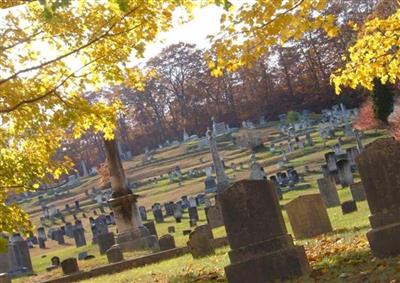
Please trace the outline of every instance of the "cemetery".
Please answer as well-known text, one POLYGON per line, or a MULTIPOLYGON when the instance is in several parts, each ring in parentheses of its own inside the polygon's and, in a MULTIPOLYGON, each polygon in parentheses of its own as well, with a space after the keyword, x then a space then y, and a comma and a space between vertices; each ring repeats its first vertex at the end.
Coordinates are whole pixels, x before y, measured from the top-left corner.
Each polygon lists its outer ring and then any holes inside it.
MULTIPOLYGON (((115 276, 121 279, 133 276, 142 280, 179 280, 190 280, 191 276, 204 278, 204 282, 245 282, 243 278, 252 278, 250 282, 265 282, 264 270, 254 271, 251 254, 258 259, 257 250, 265 252, 265 262, 259 264, 267 266, 271 260, 280 262, 287 272, 271 271, 271 281, 275 278, 282 280, 296 278, 327 280, 337 277, 359 280, 371 275, 378 280, 383 276, 378 270, 385 270, 389 279, 398 268, 395 260, 385 259, 389 255, 397 255, 397 243, 390 241, 396 232, 394 225, 386 231, 381 229, 395 220, 383 220, 380 212, 385 203, 367 204, 369 190, 382 175, 376 168, 370 173, 374 161, 387 158, 373 151, 375 144, 386 143, 384 149, 395 155, 397 143, 390 144, 383 131, 367 131, 357 135, 345 133, 340 123, 330 125, 332 137, 325 135, 320 129, 324 114, 317 119, 310 120, 304 130, 287 132, 282 122, 271 122, 250 130, 260 137, 261 150, 255 152, 251 146, 246 147, 235 145, 236 137, 248 133, 249 129, 239 129, 219 140, 212 130, 207 133, 210 146, 194 154, 185 152, 186 142, 153 151, 155 162, 144 164, 140 155, 122 163, 128 180, 134 180, 137 185, 132 190, 138 204, 135 216, 144 228, 141 240, 128 243, 123 239, 115 205, 109 194, 109 187, 103 186, 99 175, 78 177, 65 196, 54 198, 48 189, 23 198, 21 205, 28 211, 37 230, 24 240, 19 234, 9 240, 9 252, 0 256, 2 262, 6 263, 1 271, 8 272, 15 282, 71 282, 85 280, 100 282, 114 277, 108 273, 120 271, 115 276), (285 266, 285 258, 271 258, 275 247, 289 253, 298 255, 298 266, 285 266), (303 146, 297 142, 291 146, 291 140, 312 140, 303 146), (177 172, 178 179, 168 177, 167 172, 177 172), (256 189, 269 195, 254 195, 256 189), (270 239, 269 233, 280 236, 275 240, 270 239), (258 202, 248 207, 251 198, 258 202), (266 212, 266 208, 274 206, 274 211, 266 212), (247 225, 249 230, 237 233, 247 225), (210 178, 215 186, 210 189, 210 178), (157 182, 147 182, 157 177, 157 182), (247 207, 253 211, 244 212, 247 207), (389 237, 382 243, 382 237, 389 237)), ((396 164, 381 168, 388 174, 394 174, 396 164)), ((391 189, 393 181, 386 178, 381 185, 391 189)), ((389 200, 395 202, 396 194, 389 200)), ((336 115, 352 112, 347 110, 336 115)))
POLYGON ((123 283, 239 283, 400 282, 400 49, 400 1, 394 0, 242 0, 166 0, 150 1, 128 0, 83 1, 73 0, 19 0, 0 2, 0 230, 0 283, 123 283))

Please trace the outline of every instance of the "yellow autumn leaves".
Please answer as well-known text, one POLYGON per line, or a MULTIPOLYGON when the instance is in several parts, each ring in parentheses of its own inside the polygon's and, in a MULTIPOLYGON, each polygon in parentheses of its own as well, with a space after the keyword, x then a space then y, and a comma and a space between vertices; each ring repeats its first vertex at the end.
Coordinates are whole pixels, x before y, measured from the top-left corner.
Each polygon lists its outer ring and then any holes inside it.
POLYGON ((382 83, 395 83, 400 76, 399 62, 400 32, 400 9, 396 13, 385 19, 375 18, 366 23, 357 41, 353 46, 349 48, 349 59, 345 67, 332 76, 332 81, 336 88, 336 92, 340 93, 342 85, 354 88, 361 86, 370 90, 374 87, 372 82, 374 78, 381 78, 382 83))

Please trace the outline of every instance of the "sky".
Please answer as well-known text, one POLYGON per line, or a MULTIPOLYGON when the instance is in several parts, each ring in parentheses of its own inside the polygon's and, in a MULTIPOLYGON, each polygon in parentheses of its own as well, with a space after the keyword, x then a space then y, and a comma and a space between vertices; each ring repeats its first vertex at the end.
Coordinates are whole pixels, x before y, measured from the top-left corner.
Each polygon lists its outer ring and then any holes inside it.
POLYGON ((219 31, 220 17, 223 12, 222 8, 215 6, 211 6, 204 8, 195 10, 193 20, 182 25, 179 22, 179 18, 182 13, 180 11, 176 11, 174 15, 174 26, 170 31, 160 34, 157 41, 149 45, 146 50, 144 60, 150 59, 151 57, 155 56, 165 47, 176 43, 183 42, 192 44, 196 44, 200 48, 204 48, 210 46, 206 36, 210 35, 216 35, 219 31))

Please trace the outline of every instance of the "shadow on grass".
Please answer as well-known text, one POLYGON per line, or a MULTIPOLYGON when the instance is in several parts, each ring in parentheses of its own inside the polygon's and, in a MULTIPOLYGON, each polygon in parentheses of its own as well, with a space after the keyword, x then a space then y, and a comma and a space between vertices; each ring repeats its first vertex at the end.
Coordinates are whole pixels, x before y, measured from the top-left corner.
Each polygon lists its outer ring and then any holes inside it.
POLYGON ((185 274, 180 274, 169 279, 167 283, 190 283, 194 282, 199 283, 206 283, 227 282, 227 279, 219 273, 215 272, 203 273, 189 272, 185 274))

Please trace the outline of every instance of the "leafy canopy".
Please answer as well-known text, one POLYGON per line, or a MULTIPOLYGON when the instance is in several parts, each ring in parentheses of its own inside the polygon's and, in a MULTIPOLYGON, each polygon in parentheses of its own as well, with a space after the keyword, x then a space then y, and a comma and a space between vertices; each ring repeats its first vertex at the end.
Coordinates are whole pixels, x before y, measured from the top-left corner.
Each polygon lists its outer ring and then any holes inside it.
POLYGON ((101 88, 123 84, 129 87, 142 88, 144 79, 143 74, 137 69, 126 66, 130 59, 142 56, 146 45, 155 39, 158 33, 168 30, 172 24, 173 11, 178 7, 182 7, 189 12, 196 7, 213 3, 228 6, 228 1, 154 0, 43 0, 39 1, 1 1, 0 23, 0 122, 0 231, 28 230, 32 228, 25 213, 15 205, 5 205, 6 196, 37 188, 42 181, 50 181, 68 172, 72 164, 67 158, 60 160, 52 159, 64 140, 78 137, 88 129, 104 133, 106 138, 113 138, 116 113, 121 110, 121 104, 116 94, 112 99, 105 100, 101 95, 101 88), (89 99, 88 91, 99 94, 89 99))

